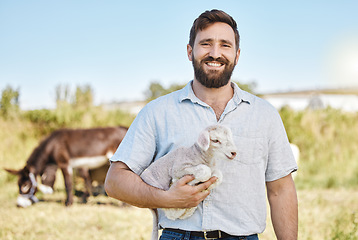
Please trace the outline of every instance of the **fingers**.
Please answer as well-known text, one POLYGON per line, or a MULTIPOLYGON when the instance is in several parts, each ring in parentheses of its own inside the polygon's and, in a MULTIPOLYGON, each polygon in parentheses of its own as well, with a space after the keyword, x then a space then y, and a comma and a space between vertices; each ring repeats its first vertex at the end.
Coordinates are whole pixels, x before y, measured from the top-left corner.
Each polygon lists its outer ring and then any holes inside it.
POLYGON ((178 180, 177 184, 182 186, 187 184, 196 178, 192 175, 185 175, 185 176, 178 180))
POLYGON ((212 185, 212 184, 216 182, 217 178, 218 177, 211 177, 209 180, 194 187, 198 188, 197 189, 197 194, 198 200, 197 204, 198 204, 204 200, 210 194, 210 190, 207 189, 212 185))
POLYGON ((177 181, 172 185, 168 191, 170 196, 171 200, 167 201, 168 204, 170 202, 169 208, 184 208, 195 207, 207 197, 210 193, 208 189, 217 179, 217 177, 212 177, 205 182, 195 186, 190 185, 186 183, 188 183, 195 179, 195 177, 191 175, 186 175, 177 181))
MULTIPOLYGON (((203 183, 201 183, 196 186, 195 186, 197 191, 200 192, 205 190, 209 188, 212 184, 216 182, 217 178, 217 177, 214 176, 210 178, 210 179, 203 183)), ((187 184, 196 178, 192 175, 185 175, 185 176, 178 180, 177 185, 179 186, 183 186, 187 184)))
POLYGON ((194 205, 197 206, 200 202, 204 201, 205 198, 209 196, 210 192, 210 191, 206 189, 207 190, 204 190, 198 193, 198 200, 196 204, 194 205))
MULTIPOLYGON (((198 191, 201 191, 199 192, 207 190, 212 184, 216 182, 217 178, 217 177, 214 176, 212 177, 207 181, 196 186, 198 191)), ((208 196, 210 192, 211 191, 206 191, 209 192, 208 194, 208 196)))

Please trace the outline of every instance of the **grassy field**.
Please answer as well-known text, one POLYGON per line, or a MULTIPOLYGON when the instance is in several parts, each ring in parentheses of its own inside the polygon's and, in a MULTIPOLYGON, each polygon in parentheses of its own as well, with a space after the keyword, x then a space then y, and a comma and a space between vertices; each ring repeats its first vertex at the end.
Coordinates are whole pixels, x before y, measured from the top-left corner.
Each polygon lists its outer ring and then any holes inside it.
MULTIPOLYGON (((121 121, 116 113, 95 112, 73 115, 78 117, 79 121, 62 117, 57 113, 45 112, 29 112, 19 117, 5 120, 0 117, 0 228, 0 239, 20 239, 120 239, 131 240, 150 239, 152 220, 150 212, 146 209, 141 209, 129 206, 104 196, 91 197, 86 205, 82 203, 79 198, 75 198, 75 204, 67 209, 64 205, 65 194, 62 176, 59 172, 55 186, 55 193, 51 195, 38 194, 40 202, 26 209, 16 207, 17 190, 16 178, 6 173, 2 168, 22 168, 27 158, 40 140, 53 129, 66 126, 74 127, 83 126, 88 127, 104 125, 129 125, 132 118, 121 121)), ((298 190, 299 206, 299 240, 349 240, 358 239, 358 152, 356 148, 358 141, 358 114, 344 113, 331 109, 314 112, 294 112, 288 109, 283 109, 281 113, 290 141, 298 145, 301 150, 300 168, 295 182, 298 190)), ((268 217, 267 229, 259 238, 264 240, 275 239, 270 221, 268 217)))
MULTIPOLYGON (((64 207, 64 201, 65 195, 63 189, 58 188, 54 195, 39 196, 42 201, 26 209, 15 207, 17 193, 13 183, 9 183, 0 188, 8 194, 2 194, 0 200, 1 207, 0 228, 0 239, 34 240, 69 239, 83 240, 92 239, 120 239, 131 240, 150 239, 152 220, 150 212, 146 209, 142 209, 126 205, 104 196, 91 197, 87 204, 81 204, 79 198, 72 207, 64 207)), ((358 191, 350 190, 299 190, 299 240, 358 239, 358 206, 357 202, 358 196, 358 191)), ((265 240, 275 239, 269 219, 267 229, 259 238, 265 240)))

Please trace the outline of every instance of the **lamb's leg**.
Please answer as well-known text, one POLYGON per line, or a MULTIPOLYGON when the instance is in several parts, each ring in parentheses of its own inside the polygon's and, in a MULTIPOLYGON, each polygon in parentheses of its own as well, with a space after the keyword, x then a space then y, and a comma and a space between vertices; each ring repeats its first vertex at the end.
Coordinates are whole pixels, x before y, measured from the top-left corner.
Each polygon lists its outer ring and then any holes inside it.
MULTIPOLYGON (((190 174, 195 176, 195 179, 188 183, 189 185, 193 186, 197 184, 197 183, 204 182, 210 179, 211 175, 211 170, 208 166, 204 165, 201 164, 190 168, 187 168, 184 170, 185 174, 189 175, 190 174)), ((174 220, 179 218, 180 219, 184 219, 189 217, 193 214, 197 207, 192 207, 194 208, 186 208, 182 209, 178 208, 163 209, 168 219, 174 220)), ((173 178, 172 183, 174 183, 180 179, 174 179, 173 178)))
POLYGON ((194 208, 189 208, 185 209, 185 212, 178 218, 180 219, 184 219, 188 218, 193 215, 195 211, 197 208, 198 207, 192 207, 194 208))
MULTIPOLYGON (((173 220, 181 218, 182 215, 185 214, 186 209, 185 208, 181 209, 183 208, 166 208, 162 209, 164 212, 167 218, 173 220)), ((195 209, 194 210, 197 208, 195 207, 194 207, 195 209)))
POLYGON ((213 176, 217 177, 217 178, 216 182, 209 186, 208 190, 212 190, 213 189, 222 183, 223 176, 221 171, 220 170, 214 169, 212 175, 213 176))
POLYGON ((158 240, 158 216, 157 209, 150 209, 151 213, 152 213, 153 221, 152 236, 151 240, 158 240))
MULTIPOLYGON (((196 166, 188 168, 183 169, 184 175, 194 175, 195 179, 188 183, 189 185, 193 186, 197 184, 197 183, 204 182, 210 179, 211 175, 211 170, 208 166, 201 164, 196 166)), ((185 208, 183 209, 179 208, 175 208, 163 209, 167 218, 173 220, 180 218, 178 219, 184 219, 189 217, 193 214, 197 207, 192 207, 194 208, 185 208)), ((173 178, 172 183, 172 184, 179 180, 178 178, 173 178)))
POLYGON ((210 168, 208 166, 201 164, 190 168, 185 169, 185 172, 189 174, 191 174, 195 176, 195 179, 188 183, 189 185, 193 186, 201 182, 204 182, 210 179, 212 173, 210 168))

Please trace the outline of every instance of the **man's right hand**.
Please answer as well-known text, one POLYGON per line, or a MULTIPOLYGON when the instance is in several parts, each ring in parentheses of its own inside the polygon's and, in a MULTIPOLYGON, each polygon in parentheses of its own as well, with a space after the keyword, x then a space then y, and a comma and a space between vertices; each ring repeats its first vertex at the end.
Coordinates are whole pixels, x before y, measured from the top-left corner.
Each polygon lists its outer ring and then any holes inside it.
POLYGON ((172 205, 167 207, 178 208, 189 208, 197 206, 201 202, 210 194, 210 190, 206 190, 218 179, 216 177, 212 177, 207 181, 194 186, 187 185, 188 183, 195 179, 193 175, 187 175, 182 178, 173 184, 167 192, 168 204, 172 205))

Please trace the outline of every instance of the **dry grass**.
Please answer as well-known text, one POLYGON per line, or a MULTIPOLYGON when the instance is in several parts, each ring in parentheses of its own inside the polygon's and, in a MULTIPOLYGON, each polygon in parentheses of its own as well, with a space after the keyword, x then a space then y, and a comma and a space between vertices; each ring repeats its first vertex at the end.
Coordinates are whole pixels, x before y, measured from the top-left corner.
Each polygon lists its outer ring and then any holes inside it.
MULTIPOLYGON (((69 207, 65 207, 63 201, 65 197, 64 193, 57 193, 52 196, 43 196, 44 200, 30 207, 24 209, 15 207, 16 194, 11 194, 13 197, 7 199, 1 198, 2 211, 0 222, 0 239, 5 239, 10 240, 14 239, 19 240, 58 240, 62 239, 65 240, 74 239, 78 240, 99 239, 103 240, 108 239, 150 239, 151 225, 151 215, 148 210, 127 206, 123 206, 115 201, 103 196, 99 197, 91 198, 87 204, 79 203, 79 198, 73 206, 69 207)), ((12 188, 16 187, 12 183, 12 188)))
MULTIPOLYGON (((346 236, 354 230, 354 225, 353 221, 358 221, 358 191, 342 189, 340 190, 298 190, 299 208, 299 240, 322 240, 335 239, 348 240, 346 236), (337 238, 334 238, 334 232, 338 231, 342 233, 337 238)), ((269 220, 268 221, 267 229, 260 237, 261 240, 270 240, 275 238, 272 226, 269 220)), ((357 231, 354 239, 358 239, 358 232, 357 231)))
MULTIPOLYGON (((16 195, 16 187, 12 181, 1 186, 1 191, 7 193, 0 196, 0 203, 2 207, 0 221, 0 239, 12 240, 51 239, 85 239, 122 239, 131 240, 150 239, 152 220, 150 212, 146 209, 141 209, 129 206, 124 206, 119 202, 104 196, 92 197, 87 204, 82 204, 78 198, 72 207, 66 208, 63 203, 65 196, 63 189, 59 186, 56 193, 52 195, 40 196, 43 201, 25 209, 15 207, 16 195)), ((358 234, 353 238, 346 238, 354 229, 354 221, 358 221, 358 215, 352 220, 353 213, 358 213, 358 191, 341 189, 343 190, 298 190, 299 202, 299 240, 358 239, 358 234), (334 238, 336 232, 340 233, 340 238, 334 238)), ((268 240, 275 239, 269 219, 266 231, 260 235, 260 240, 268 240)))

